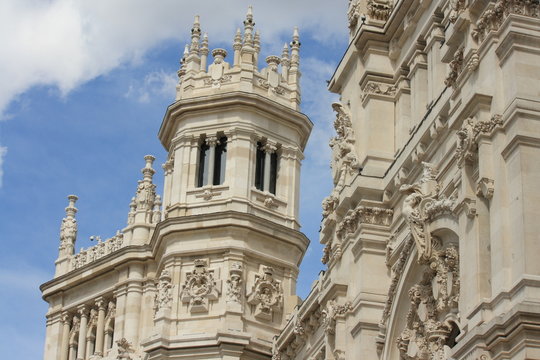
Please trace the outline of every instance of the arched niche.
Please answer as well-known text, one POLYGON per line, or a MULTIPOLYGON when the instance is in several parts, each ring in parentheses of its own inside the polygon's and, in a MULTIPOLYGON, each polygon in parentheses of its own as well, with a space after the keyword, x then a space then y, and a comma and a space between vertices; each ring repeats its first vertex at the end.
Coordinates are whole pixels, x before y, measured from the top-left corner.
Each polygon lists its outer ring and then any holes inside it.
MULTIPOLYGON (((430 337, 440 344, 438 350, 448 358, 456 338, 460 331, 457 311, 459 292, 459 241, 457 221, 452 215, 444 215, 438 217, 429 224, 430 233, 433 244, 433 255, 430 261, 420 260, 415 245, 409 254, 397 285, 389 317, 386 324, 387 329, 384 350, 381 358, 387 360, 398 360, 403 359, 398 345, 398 340, 408 326, 407 319, 409 313, 424 320, 418 322, 426 327, 430 319, 427 314, 431 305, 437 309, 435 318, 444 329, 439 337, 430 337), (421 305, 413 307, 410 294, 414 291, 421 295, 413 295, 418 299, 422 298, 421 305), (425 293, 430 295, 427 301, 425 293)), ((420 348, 415 349, 416 342, 405 349, 412 354, 421 352, 420 348)), ((423 333, 415 330, 412 334, 422 334, 427 339, 427 331, 423 333)), ((422 353, 416 357, 412 355, 409 359, 422 358, 422 353)), ((430 336, 436 332, 429 332, 430 336)), ((409 344, 412 340, 405 343, 409 344)))

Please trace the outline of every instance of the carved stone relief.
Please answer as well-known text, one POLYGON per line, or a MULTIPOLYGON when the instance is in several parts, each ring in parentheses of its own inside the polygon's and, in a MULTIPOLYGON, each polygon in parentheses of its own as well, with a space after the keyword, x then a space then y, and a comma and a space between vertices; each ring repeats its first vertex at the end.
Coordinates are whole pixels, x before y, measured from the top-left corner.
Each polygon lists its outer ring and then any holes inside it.
POLYGON ((274 271, 272 267, 267 266, 263 266, 260 273, 255 275, 255 281, 248 297, 248 303, 255 306, 254 312, 254 316, 259 319, 268 321, 272 319, 272 315, 276 312, 281 311, 283 304, 283 292, 280 281, 274 279, 273 275, 274 271))
POLYGON ((219 48, 212 51, 212 55, 214 59, 213 63, 209 67, 208 71, 211 77, 204 79, 204 85, 210 85, 214 88, 220 88, 223 83, 229 82, 233 79, 231 75, 226 75, 225 72, 229 69, 230 65, 226 62, 224 60, 227 55, 227 51, 223 49, 219 48))
POLYGON ((432 238, 429 226, 430 222, 437 216, 444 213, 450 213, 454 206, 455 199, 449 199, 440 194, 440 186, 436 180, 437 172, 434 165, 423 161, 423 176, 419 182, 411 185, 402 185, 400 191, 410 194, 404 200, 402 212, 404 215, 410 228, 411 233, 415 241, 418 252, 418 258, 422 261, 427 261, 431 258, 432 252, 432 238))
POLYGON ((367 0, 368 16, 373 19, 381 21, 387 21, 393 9, 393 5, 394 5, 392 0, 367 0))
POLYGON ((463 123, 462 127, 456 134, 458 138, 455 154, 458 163, 458 167, 462 168, 464 163, 471 163, 477 160, 478 142, 478 136, 482 134, 490 134, 496 126, 502 125, 502 116, 498 114, 494 115, 488 120, 481 121, 473 117, 467 118, 463 123))
POLYGON ((242 275, 243 273, 242 264, 238 262, 234 262, 231 266, 229 273, 229 277, 226 282, 227 286, 226 294, 227 300, 232 302, 241 303, 243 294, 243 284, 242 275))
POLYGON ((195 262, 195 267, 193 271, 188 274, 181 293, 181 302, 189 304, 189 311, 193 313, 198 312, 207 312, 208 310, 209 301, 214 301, 218 299, 220 292, 218 283, 214 277, 214 271, 209 269, 207 260, 203 259, 197 259, 195 262))
POLYGON ((461 46, 456 52, 451 62, 449 63, 450 71, 448 75, 445 80, 445 85, 449 87, 454 85, 459 75, 463 69, 463 62, 464 50, 461 46))
POLYGON ((161 313, 167 310, 170 310, 172 305, 172 288, 173 288, 171 275, 169 270, 166 269, 162 271, 157 283, 157 291, 155 295, 154 302, 154 317, 156 317, 161 313))
POLYGON ((334 127, 336 131, 337 135, 330 140, 330 146, 333 152, 333 160, 331 164, 333 171, 333 179, 336 190, 339 192, 344 185, 346 174, 352 174, 358 171, 360 167, 356 154, 354 133, 350 116, 341 103, 333 103, 332 106, 334 110, 337 114, 334 123, 334 127))
POLYGON ((458 319, 457 315, 459 294, 459 256, 457 248, 452 244, 443 249, 441 243, 437 242, 431 257, 428 261, 420 261, 424 268, 422 280, 411 288, 408 293, 410 301, 410 307, 406 320, 406 326, 397 340, 397 345, 403 359, 449 359, 449 348, 446 344, 454 327, 458 326, 458 319))
POLYGON ((375 82, 369 81, 366 85, 362 91, 361 100, 364 101, 368 95, 372 94, 388 96, 389 97, 394 97, 397 90, 396 86, 382 83, 375 82))
POLYGON ((478 42, 482 42, 490 31, 497 31, 504 20, 509 14, 514 14, 532 17, 535 18, 540 18, 540 7, 539 3, 535 1, 519 0, 497 0, 494 5, 483 12, 476 24, 476 28, 472 31, 472 38, 478 42))

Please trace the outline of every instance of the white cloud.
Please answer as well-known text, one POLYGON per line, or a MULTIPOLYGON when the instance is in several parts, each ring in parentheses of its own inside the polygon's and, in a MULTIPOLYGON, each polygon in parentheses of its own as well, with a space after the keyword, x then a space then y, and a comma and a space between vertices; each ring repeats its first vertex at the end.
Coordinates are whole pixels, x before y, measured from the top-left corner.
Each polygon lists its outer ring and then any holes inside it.
POLYGON ((176 87, 178 80, 177 74, 173 73, 168 73, 163 70, 159 70, 147 74, 141 83, 135 79, 133 81, 125 95, 128 98, 133 98, 142 103, 148 103, 152 97, 158 96, 159 97, 163 97, 167 99, 174 99, 175 95, 176 87))
MULTIPOLYGON (((0 116, 17 96, 36 85, 49 85, 57 87, 64 95, 84 82, 110 71, 121 64, 140 61, 146 52, 161 41, 168 39, 188 40, 193 15, 200 14, 203 31, 209 32, 210 43, 231 43, 235 27, 241 25, 247 6, 252 0, 231 0, 223 3, 212 0, 193 1, 163 0, 158 2, 147 0, 120 0, 116 1, 100 0, 89 1, 53 0, 48 1, 30 0, 8 0, 0 2, 0 42, 4 56, 0 57, 0 71, 3 77, 0 87, 0 116)), ((290 33, 293 26, 298 25, 303 31, 314 30, 319 41, 332 41, 336 36, 343 37, 346 29, 345 16, 346 1, 339 2, 322 0, 298 0, 294 1, 278 0, 278 1, 254 3, 255 20, 261 32, 265 49, 278 53, 282 45, 277 41, 279 36, 290 33)), ((179 40, 179 54, 183 48, 179 40)))
POLYGON ((7 153, 7 147, 4 147, 0 146, 0 188, 2 187, 3 171, 3 163, 5 156, 7 153))

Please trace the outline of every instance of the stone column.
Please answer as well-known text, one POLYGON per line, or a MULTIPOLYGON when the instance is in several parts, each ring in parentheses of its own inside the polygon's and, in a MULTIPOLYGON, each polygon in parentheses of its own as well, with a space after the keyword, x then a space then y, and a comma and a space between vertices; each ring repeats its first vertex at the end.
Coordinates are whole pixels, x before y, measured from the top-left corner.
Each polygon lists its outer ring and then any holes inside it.
POLYGON ((77 360, 81 359, 85 359, 86 341, 86 335, 88 322, 87 305, 82 305, 78 307, 78 311, 80 315, 80 325, 78 342, 77 355, 77 360))
POLYGON ((60 360, 68 360, 69 350, 69 340, 70 324, 70 320, 69 316, 67 312, 63 312, 61 316, 62 321, 63 325, 62 330, 61 347, 60 354, 60 360))
POLYGON ((129 278, 126 291, 126 299, 124 313, 124 337, 136 348, 138 345, 140 315, 141 311, 142 287, 143 269, 143 264, 139 263, 130 265, 129 278))
POLYGON ((270 187, 270 183, 271 161, 271 155, 276 152, 276 147, 275 145, 268 142, 264 145, 265 155, 264 176, 264 182, 263 187, 265 192, 269 192, 270 187))
POLYGON ((208 165, 208 174, 207 181, 206 185, 212 185, 213 183, 214 174, 215 160, 215 153, 217 142, 217 137, 215 136, 211 136, 206 139, 207 146, 208 145, 209 146, 208 165))
POLYGON ((103 356, 104 341, 103 343, 104 337, 105 313, 106 309, 106 301, 101 297, 96 300, 96 305, 98 308, 98 317, 96 331, 96 336, 95 349, 94 354, 103 356))

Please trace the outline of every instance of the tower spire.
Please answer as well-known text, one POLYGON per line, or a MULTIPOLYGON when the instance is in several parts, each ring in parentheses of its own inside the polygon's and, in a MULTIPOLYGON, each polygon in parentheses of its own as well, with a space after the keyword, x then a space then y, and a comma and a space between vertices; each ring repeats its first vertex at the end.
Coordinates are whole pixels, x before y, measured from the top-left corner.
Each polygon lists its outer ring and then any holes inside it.
POLYGON ((200 22, 200 17, 197 15, 194 20, 193 26, 191 30, 191 42, 189 48, 189 54, 186 61, 186 73, 198 73, 200 69, 200 65, 201 61, 200 56, 200 37, 201 33, 200 22))
POLYGON ((240 28, 237 28, 234 38, 233 45, 234 55, 233 66, 239 66, 240 62, 240 52, 242 48, 242 37, 240 28))

